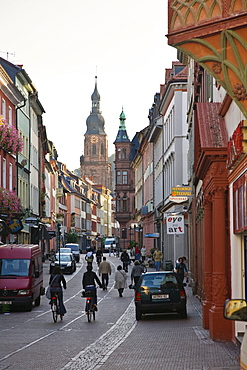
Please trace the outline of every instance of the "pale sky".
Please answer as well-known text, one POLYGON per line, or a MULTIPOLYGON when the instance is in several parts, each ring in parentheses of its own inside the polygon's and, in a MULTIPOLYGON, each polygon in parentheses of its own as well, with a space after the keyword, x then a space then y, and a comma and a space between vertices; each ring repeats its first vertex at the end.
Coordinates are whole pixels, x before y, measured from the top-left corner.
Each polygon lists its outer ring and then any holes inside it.
POLYGON ((73 170, 79 167, 80 157, 83 152, 84 135, 86 131, 86 120, 91 110, 91 95, 94 89, 96 70, 98 78, 98 88, 101 98, 100 106, 105 122, 105 130, 108 136, 109 148, 109 156, 114 153, 114 141, 118 131, 120 114, 123 106, 126 118, 126 126, 130 141, 136 133, 148 125, 148 112, 152 105, 154 96, 160 89, 160 84, 164 84, 165 68, 171 68, 171 62, 176 59, 176 49, 167 45, 167 0, 69 0, 0 0, 1 18, 1 33, 0 56, 7 59, 7 51, 9 61, 16 64, 22 64, 38 91, 39 99, 46 112, 43 116, 43 122, 46 127, 48 139, 53 141, 58 152, 58 160, 66 164, 68 169, 73 170))

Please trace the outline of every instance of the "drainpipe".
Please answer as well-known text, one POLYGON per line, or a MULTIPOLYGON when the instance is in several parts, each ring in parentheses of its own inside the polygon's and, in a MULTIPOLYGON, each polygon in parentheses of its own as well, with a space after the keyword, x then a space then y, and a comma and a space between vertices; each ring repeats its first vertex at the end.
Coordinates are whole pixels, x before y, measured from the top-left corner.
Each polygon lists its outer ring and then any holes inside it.
MULTIPOLYGON (((17 111, 25 106, 26 104, 27 99, 25 98, 24 97, 24 101, 23 105, 17 106, 16 111, 16 127, 18 131, 18 113, 17 111)), ((16 186, 15 191, 16 189, 16 193, 18 196, 18 153, 16 156, 16 186)))

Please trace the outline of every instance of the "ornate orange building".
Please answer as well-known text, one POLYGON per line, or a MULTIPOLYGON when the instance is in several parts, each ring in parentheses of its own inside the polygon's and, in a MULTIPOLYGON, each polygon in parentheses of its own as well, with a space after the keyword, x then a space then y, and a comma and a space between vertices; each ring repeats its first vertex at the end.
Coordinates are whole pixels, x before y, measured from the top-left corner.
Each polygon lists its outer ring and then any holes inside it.
MULTIPOLYGON (((242 143, 245 137, 243 129, 239 135, 236 131, 238 126, 245 127, 244 121, 237 121, 237 116, 247 117, 247 3, 243 0, 168 0, 168 43, 177 49, 181 54, 189 56, 199 65, 197 78, 203 72, 201 67, 209 73, 216 81, 218 87, 223 87, 226 92, 223 103, 209 103, 205 100, 198 100, 194 106, 194 187, 201 181, 203 185, 192 202, 191 238, 193 259, 192 264, 192 272, 195 283, 195 291, 203 300, 203 327, 209 329, 212 339, 233 339, 234 324, 223 319, 223 307, 225 299, 238 294, 237 298, 246 297, 246 288, 241 290, 238 286, 246 285, 246 270, 244 282, 238 272, 242 269, 241 255, 243 248, 244 233, 247 228, 245 206, 246 193, 244 189, 246 165, 246 148, 242 143), (229 118, 229 111, 233 118, 232 127, 236 128, 233 134, 234 138, 230 137, 231 133, 226 129, 225 120, 227 113, 229 118), (240 111, 239 115, 234 114, 234 107, 235 103, 240 111), (239 254, 239 261, 233 256, 239 254), (238 223, 243 226, 238 228, 238 223)), ((197 92, 196 88, 201 89, 200 82, 195 86, 195 97, 197 92)), ((247 257, 245 254, 244 259, 246 264, 247 257)))

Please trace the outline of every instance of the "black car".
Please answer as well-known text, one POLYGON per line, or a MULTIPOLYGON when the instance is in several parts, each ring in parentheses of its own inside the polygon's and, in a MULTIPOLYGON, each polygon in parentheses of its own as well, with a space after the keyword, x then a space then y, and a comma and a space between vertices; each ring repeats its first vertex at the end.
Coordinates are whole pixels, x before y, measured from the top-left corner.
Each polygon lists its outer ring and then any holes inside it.
MULTIPOLYGON (((64 273, 70 273, 72 274, 75 270, 76 272, 76 262, 72 253, 60 253, 60 264, 61 272, 64 273)), ((55 258, 50 264, 50 273, 51 275, 55 266, 59 266, 59 254, 58 252, 55 256, 55 258)))
POLYGON ((136 315, 136 320, 141 320, 143 314, 156 314, 176 312, 180 314, 183 318, 187 318, 186 293, 183 284, 177 273, 170 271, 162 271, 158 272, 153 272, 142 274, 136 287, 135 297, 136 315))

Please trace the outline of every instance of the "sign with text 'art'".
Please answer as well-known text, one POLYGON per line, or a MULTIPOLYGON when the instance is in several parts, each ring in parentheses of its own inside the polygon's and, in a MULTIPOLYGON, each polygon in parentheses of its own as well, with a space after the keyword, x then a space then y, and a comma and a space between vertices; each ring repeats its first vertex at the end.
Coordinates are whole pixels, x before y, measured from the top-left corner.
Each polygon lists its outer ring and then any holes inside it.
POLYGON ((176 215, 172 216, 168 215, 166 219, 167 227, 167 234, 184 234, 184 216, 182 215, 176 215))

